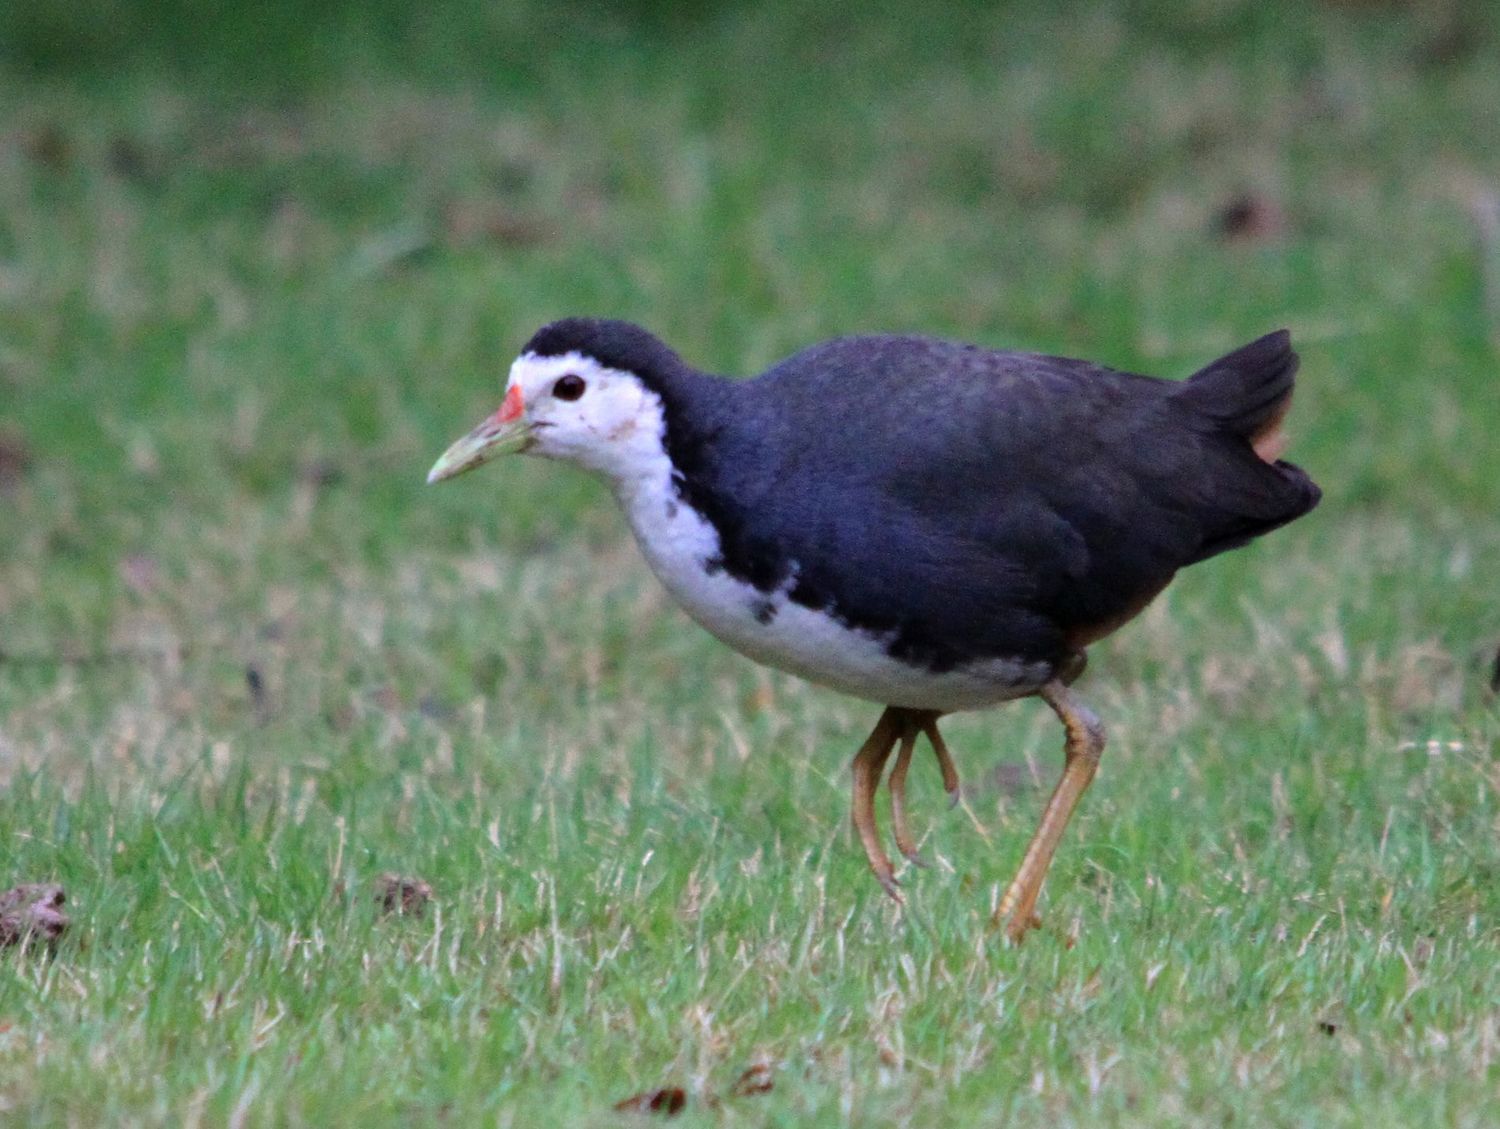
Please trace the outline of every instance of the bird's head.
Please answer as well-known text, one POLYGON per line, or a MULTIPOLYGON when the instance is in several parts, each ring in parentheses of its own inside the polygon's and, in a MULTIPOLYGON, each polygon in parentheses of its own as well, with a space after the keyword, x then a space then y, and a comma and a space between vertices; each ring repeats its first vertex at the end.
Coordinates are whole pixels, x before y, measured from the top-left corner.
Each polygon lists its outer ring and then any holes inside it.
POLYGON ((527 453, 574 462, 613 478, 627 477, 661 451, 663 420, 662 383, 683 367, 679 357, 648 332, 626 322, 586 319, 567 319, 547 326, 533 336, 511 367, 505 395, 499 408, 469 433, 450 446, 428 473, 429 484, 455 477, 502 454, 527 453))

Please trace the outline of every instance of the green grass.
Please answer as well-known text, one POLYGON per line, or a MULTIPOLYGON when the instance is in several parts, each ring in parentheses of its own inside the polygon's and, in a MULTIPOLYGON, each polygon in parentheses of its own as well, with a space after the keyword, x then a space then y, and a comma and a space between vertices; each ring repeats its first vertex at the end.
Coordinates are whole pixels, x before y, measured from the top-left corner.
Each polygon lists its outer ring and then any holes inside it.
POLYGON ((55 954, 0 953, 0 1119, 21 1124, 607 1124, 615 1101, 664 1085, 688 1090, 683 1124, 1489 1124, 1500 1087, 1500 721, 1489 684, 1500 639, 1500 409, 1495 322, 1472 205, 1500 185, 1500 23, 1480 5, 1022 4, 999 14, 962 6, 905 27, 894 4, 835 19, 819 5, 714 6, 684 23, 665 6, 534 8, 264 5, 231 17, 100 2, 9 6, 0 27, 0 882, 58 880, 74 924, 55 954), (1056 722, 1033 702, 949 722, 968 807, 948 814, 930 765, 913 774, 913 811, 935 869, 909 876, 905 914, 880 894, 847 828, 847 764, 875 709, 755 668, 696 631, 654 586, 602 489, 569 470, 519 460, 432 491, 421 480, 435 454, 495 404, 511 355, 539 323, 576 311, 639 319, 702 365, 741 374, 832 333, 910 329, 1077 355, 1178 377, 1251 335, 1288 324, 1304 357, 1292 453, 1327 491, 1314 516, 1248 550, 1188 571, 1139 622, 1097 648, 1082 689, 1112 733, 1102 772, 1065 839, 1041 906, 1048 925, 1017 951, 986 928, 1060 761, 1056 722), (1226 242, 1214 218, 1245 191, 1285 212, 1281 238, 1226 242), (422 876, 436 895, 422 918, 383 917, 372 891, 384 871, 422 876), (755 1061, 773 1067, 771 1093, 733 1097, 734 1080, 755 1061))

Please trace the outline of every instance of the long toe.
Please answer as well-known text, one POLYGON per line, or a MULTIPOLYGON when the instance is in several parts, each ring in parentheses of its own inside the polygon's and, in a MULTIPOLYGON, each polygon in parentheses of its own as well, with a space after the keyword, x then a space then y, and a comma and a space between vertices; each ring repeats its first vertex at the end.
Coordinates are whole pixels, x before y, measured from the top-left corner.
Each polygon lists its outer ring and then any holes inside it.
POLYGON ((906 776, 915 746, 917 730, 914 726, 908 726, 902 734, 899 752, 887 782, 890 795, 893 834, 900 853, 915 866, 925 868, 929 865, 918 851, 907 820, 905 797, 906 776))
POLYGON ((898 710, 887 708, 853 761, 853 790, 851 818, 866 854, 870 867, 883 888, 898 903, 903 901, 890 859, 879 842, 874 811, 874 797, 885 763, 902 731, 898 710))
POLYGON ((944 787, 948 797, 950 810, 959 803, 961 796, 960 779, 949 751, 937 728, 937 716, 933 715, 924 722, 922 728, 932 747, 942 773, 944 787))

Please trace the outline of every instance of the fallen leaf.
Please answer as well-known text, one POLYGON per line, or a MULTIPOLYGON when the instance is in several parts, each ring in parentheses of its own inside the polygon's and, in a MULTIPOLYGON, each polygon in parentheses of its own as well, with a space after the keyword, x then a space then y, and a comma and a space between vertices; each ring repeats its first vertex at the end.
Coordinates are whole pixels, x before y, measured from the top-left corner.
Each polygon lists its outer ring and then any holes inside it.
POLYGON ((658 1114, 668 1117, 677 1116, 686 1106, 686 1095, 683 1089, 675 1087, 668 1087, 636 1094, 615 1104, 615 1111, 648 1114, 658 1114))
POLYGON ((773 1088, 773 1065, 767 1061, 761 1060, 753 1063, 744 1071, 732 1087, 730 1092, 732 1096, 745 1096, 770 1092, 773 1088))
POLYGON ((70 925, 69 919, 61 910, 67 898, 62 886, 48 883, 38 884, 21 884, 0 895, 0 948, 20 943, 30 936, 35 936, 49 944, 55 943, 70 925))
POLYGON ((375 884, 376 899, 381 905, 383 912, 390 913, 420 915, 434 895, 429 883, 417 878, 402 876, 392 873, 384 873, 377 878, 375 884))
POLYGON ((1228 241, 1255 242, 1274 240, 1285 235, 1289 226, 1285 212, 1277 202, 1261 194, 1246 192, 1234 198, 1220 210, 1216 217, 1215 226, 1219 234, 1228 241))

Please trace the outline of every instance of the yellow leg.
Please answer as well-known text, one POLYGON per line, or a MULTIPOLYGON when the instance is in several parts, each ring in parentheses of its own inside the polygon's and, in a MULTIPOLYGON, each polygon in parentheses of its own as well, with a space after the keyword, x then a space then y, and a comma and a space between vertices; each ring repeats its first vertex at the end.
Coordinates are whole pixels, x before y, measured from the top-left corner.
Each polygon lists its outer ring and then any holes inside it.
POLYGON ((886 708, 872 732, 853 759, 853 795, 851 816, 872 870, 886 892, 898 902, 902 901, 891 863, 878 839, 874 811, 874 795, 881 778, 882 771, 894 745, 907 728, 902 712, 894 708, 886 708))
POLYGON ((1075 807, 1094 777, 1105 743, 1105 734, 1097 717, 1075 699, 1062 681, 1055 680, 1046 684, 1039 693, 1062 721, 1066 729, 1065 764, 1061 778, 1046 806, 1037 830, 1029 844, 1017 873, 1003 896, 994 918, 997 925, 1003 922, 1010 942, 1019 944, 1029 929, 1039 924, 1035 909, 1039 894, 1059 841, 1075 807))

